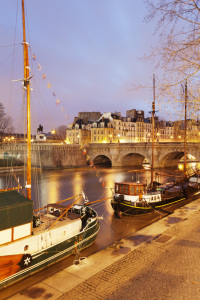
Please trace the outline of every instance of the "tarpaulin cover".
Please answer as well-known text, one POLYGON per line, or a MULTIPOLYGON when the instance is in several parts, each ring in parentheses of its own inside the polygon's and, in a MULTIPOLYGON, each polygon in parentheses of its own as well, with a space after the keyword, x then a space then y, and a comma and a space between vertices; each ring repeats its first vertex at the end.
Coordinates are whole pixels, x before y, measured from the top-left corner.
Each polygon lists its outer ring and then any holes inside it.
POLYGON ((26 198, 20 194, 16 191, 7 191, 3 192, 0 192, 0 230, 2 230, 21 225, 31 222, 32 222, 33 218, 33 201, 26 198))

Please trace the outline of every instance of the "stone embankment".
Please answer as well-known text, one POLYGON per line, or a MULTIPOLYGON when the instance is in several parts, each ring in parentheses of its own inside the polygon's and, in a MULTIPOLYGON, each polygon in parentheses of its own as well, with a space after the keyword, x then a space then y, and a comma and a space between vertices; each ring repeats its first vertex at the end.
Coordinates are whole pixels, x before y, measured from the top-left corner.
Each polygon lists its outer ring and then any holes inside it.
MULTIPOLYGON (((87 156, 83 155, 83 151, 80 147, 80 145, 72 145, 50 144, 44 143, 46 144, 36 144, 36 143, 31 146, 31 161, 33 167, 54 168, 61 168, 72 167, 87 166, 87 156)), ((26 152, 26 144, 21 144, 11 145, 5 144, 0 146, 0 166, 15 165, 22 165, 26 164, 27 157, 26 152)))

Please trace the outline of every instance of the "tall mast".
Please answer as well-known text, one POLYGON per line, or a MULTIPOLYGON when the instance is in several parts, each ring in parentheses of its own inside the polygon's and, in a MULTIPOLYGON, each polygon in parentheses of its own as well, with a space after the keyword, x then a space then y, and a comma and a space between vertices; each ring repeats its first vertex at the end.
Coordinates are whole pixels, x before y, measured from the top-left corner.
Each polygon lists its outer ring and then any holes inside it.
POLYGON ((186 177, 186 167, 187 151, 187 81, 186 79, 185 86, 185 123, 184 138, 184 174, 186 177))
POLYGON ((153 75, 153 95, 152 110, 152 159, 151 174, 151 184, 153 184, 153 179, 154 163, 154 127, 155 127, 154 125, 155 121, 154 123, 155 109, 155 75, 153 75))
POLYGON ((27 112, 27 198, 31 200, 31 128, 30 109, 30 82, 29 67, 28 48, 28 44, 26 41, 25 22, 25 17, 24 0, 22 0, 22 14, 23 34, 23 45, 24 65, 24 88, 26 91, 27 112))

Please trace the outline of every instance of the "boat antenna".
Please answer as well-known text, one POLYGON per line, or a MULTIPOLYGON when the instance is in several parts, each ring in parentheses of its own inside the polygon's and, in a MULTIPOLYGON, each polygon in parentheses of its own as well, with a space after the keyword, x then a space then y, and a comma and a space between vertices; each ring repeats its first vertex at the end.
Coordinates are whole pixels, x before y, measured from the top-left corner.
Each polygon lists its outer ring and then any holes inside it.
POLYGON ((153 95, 152 110, 152 159, 151 174, 151 185, 153 185, 153 179, 154 163, 154 135, 155 119, 154 121, 155 113, 155 73, 153 76, 153 95))
POLYGON ((23 46, 24 66, 24 88, 26 92, 27 112, 27 185, 26 183, 27 190, 27 198, 31 200, 31 127, 30 108, 30 84, 29 67, 28 48, 28 44, 26 40, 25 21, 25 17, 24 0, 22 0, 22 15, 23 35, 23 46))

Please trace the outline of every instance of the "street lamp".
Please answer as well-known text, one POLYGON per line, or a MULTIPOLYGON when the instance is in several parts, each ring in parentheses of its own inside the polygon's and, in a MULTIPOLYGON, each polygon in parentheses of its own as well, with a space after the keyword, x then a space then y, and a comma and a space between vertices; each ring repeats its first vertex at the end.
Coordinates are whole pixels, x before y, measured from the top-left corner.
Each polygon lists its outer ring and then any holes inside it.
POLYGON ((118 134, 118 143, 120 143, 119 137, 120 139, 120 134, 118 134))
POLYGON ((51 133, 53 136, 53 140, 54 142, 55 134, 55 130, 53 129, 52 128, 51 133))

